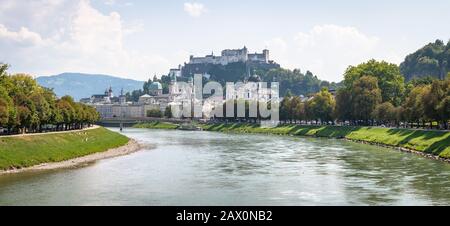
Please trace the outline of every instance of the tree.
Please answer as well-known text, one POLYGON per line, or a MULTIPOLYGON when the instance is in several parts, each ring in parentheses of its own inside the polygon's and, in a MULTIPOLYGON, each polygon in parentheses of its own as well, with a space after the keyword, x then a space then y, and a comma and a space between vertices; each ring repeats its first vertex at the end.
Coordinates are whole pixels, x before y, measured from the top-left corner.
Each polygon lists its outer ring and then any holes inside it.
POLYGON ((9 118, 9 110, 10 106, 6 100, 4 98, 0 97, 0 127, 4 127, 8 124, 9 118))
POLYGON ((65 130, 71 129, 71 125, 73 124, 75 116, 75 110, 72 106, 71 102, 72 100, 70 97, 66 96, 57 101, 57 107, 60 114, 61 114, 62 122, 61 124, 63 124, 65 130))
POLYGON ((290 91, 288 90, 285 96, 281 102, 280 105, 280 119, 286 122, 287 120, 291 120, 292 118, 291 114, 290 116, 291 107, 291 103, 292 95, 290 91))
POLYGON ((7 76, 7 71, 9 67, 9 65, 1 63, 0 64, 0 77, 7 76))
POLYGON ((10 111, 13 106, 11 98, 10 98, 6 89, 5 78, 1 78, 7 73, 2 70, 6 70, 6 65, 0 65, 0 127, 5 127, 8 123, 10 115, 10 111))
POLYGON ((301 120, 299 121, 306 120, 307 120, 306 108, 306 104, 300 101, 300 103, 296 106, 294 110, 295 114, 294 116, 296 120, 301 120))
POLYGON ((424 95, 429 91, 426 90, 430 87, 423 85, 419 85, 421 86, 414 87, 410 92, 405 101, 403 105, 403 116, 406 121, 411 122, 417 122, 417 125, 419 125, 419 121, 424 120, 425 120, 424 113, 424 107, 423 103, 424 103, 423 99, 424 95))
POLYGON ((331 93, 325 88, 320 91, 322 92, 317 93, 312 100, 310 100, 308 104, 314 118, 316 119, 320 119, 322 123, 326 122, 328 125, 328 122, 333 121, 334 121, 333 117, 333 113, 335 108, 335 100, 331 93))
POLYGON ((49 103, 48 103, 43 95, 43 92, 36 92, 30 96, 31 102, 32 100, 34 107, 35 105, 35 111, 39 120, 35 121, 36 124, 39 130, 40 132, 42 124, 44 124, 48 123, 51 117, 51 109, 49 103))
POLYGON ((370 76, 364 76, 354 81, 352 88, 353 92, 352 93, 352 114, 355 119, 365 122, 365 126, 369 124, 369 120, 371 120, 372 113, 377 105, 381 102, 382 98, 381 95, 381 91, 378 86, 377 78, 370 76))
POLYGON ((161 110, 157 109, 151 109, 153 110, 148 110, 146 115, 148 116, 146 117, 161 118, 163 117, 163 112, 162 114, 161 110))
MULTIPOLYGON (((44 119, 41 120, 43 124, 51 124, 56 125, 56 115, 58 112, 57 113, 56 102, 57 98, 53 91, 50 89, 44 88, 42 92, 42 97, 44 98, 48 105, 47 113, 45 115, 47 116, 46 120, 44 119)), ((46 109, 45 107, 42 109, 46 109)))
POLYGON ((344 83, 347 88, 352 86, 355 81, 364 76, 371 76, 377 78, 378 87, 381 91, 382 102, 389 102, 398 107, 401 103, 402 97, 405 89, 404 84, 404 79, 400 72, 399 67, 395 64, 388 63, 384 61, 380 62, 375 60, 371 60, 356 66, 350 66, 346 71, 344 75, 344 83))
POLYGON ((435 80, 431 85, 427 87, 423 96, 423 103, 425 116, 429 119, 435 120, 439 122, 446 128, 448 127, 448 120, 450 116, 446 113, 450 111, 448 108, 448 98, 450 95, 450 79, 443 80, 445 81, 435 80))
POLYGON ((450 76, 446 78, 446 80, 439 82, 441 83, 442 95, 441 100, 437 106, 437 110, 439 114, 445 129, 448 129, 448 122, 450 119, 450 76))
POLYGON ((335 112, 334 114, 336 119, 343 121, 349 120, 353 119, 352 114, 352 94, 350 90, 348 89, 340 89, 337 91, 336 98, 336 103, 335 112))
POLYGON ((377 120, 377 123, 378 125, 383 124, 390 124, 395 121, 396 121, 397 117, 396 108, 389 102, 384 102, 384 103, 377 105, 372 114, 372 117, 377 120))
POLYGON ((172 110, 171 106, 167 106, 165 110, 164 115, 166 118, 173 118, 172 110))
POLYGON ((289 119, 294 121, 301 120, 301 116, 299 111, 301 107, 302 103, 301 102, 301 98, 297 96, 295 96, 290 99, 290 103, 288 109, 289 119))
POLYGON ((447 95, 439 104, 437 109, 439 113, 443 123, 444 129, 449 129, 448 122, 450 119, 450 95, 447 95))

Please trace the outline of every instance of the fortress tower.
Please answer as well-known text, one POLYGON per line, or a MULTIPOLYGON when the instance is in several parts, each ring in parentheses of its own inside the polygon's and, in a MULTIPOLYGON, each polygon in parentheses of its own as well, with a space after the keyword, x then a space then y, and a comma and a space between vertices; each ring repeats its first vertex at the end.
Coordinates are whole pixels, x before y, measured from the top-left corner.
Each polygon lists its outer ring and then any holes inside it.
MULTIPOLYGON (((221 56, 214 56, 214 54, 208 55, 204 57, 196 57, 192 55, 190 56, 189 63, 185 63, 184 67, 180 68, 180 73, 182 77, 192 76, 195 74, 205 74, 209 72, 209 70, 217 65, 221 65, 224 66, 233 63, 237 63, 241 62, 246 64, 249 68, 263 68, 268 69, 275 68, 279 67, 279 65, 270 60, 269 50, 265 49, 261 52, 249 53, 249 52, 246 46, 241 49, 226 49, 221 52, 221 56)), ((171 70, 171 74, 174 74, 175 70, 171 70)))

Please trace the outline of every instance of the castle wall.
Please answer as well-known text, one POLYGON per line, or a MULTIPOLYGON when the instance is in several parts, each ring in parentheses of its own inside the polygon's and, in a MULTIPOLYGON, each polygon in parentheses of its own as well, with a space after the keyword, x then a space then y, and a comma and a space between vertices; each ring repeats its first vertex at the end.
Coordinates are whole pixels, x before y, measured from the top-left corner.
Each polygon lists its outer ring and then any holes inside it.
POLYGON ((248 60, 250 61, 254 61, 268 63, 268 57, 264 54, 260 54, 257 53, 253 54, 249 54, 248 56, 248 60))

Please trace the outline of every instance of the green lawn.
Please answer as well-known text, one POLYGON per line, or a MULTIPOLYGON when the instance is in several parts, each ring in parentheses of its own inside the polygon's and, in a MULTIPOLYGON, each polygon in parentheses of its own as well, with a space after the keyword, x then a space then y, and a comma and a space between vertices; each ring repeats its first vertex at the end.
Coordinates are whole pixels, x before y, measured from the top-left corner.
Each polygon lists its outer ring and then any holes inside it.
POLYGON ((163 122, 151 122, 149 123, 143 123, 135 125, 134 128, 138 128, 155 129, 176 129, 180 126, 179 125, 171 123, 163 122))
POLYGON ((33 136, 13 137, 0 137, 0 170, 28 167, 44 163, 53 162, 59 162, 107 150, 125 145, 130 139, 124 136, 101 127, 96 129, 66 133, 52 134, 46 134, 33 136))
POLYGON ((280 126, 273 128, 262 128, 258 125, 248 124, 214 124, 210 125, 202 125, 203 129, 209 131, 227 132, 248 133, 258 133, 269 134, 288 135, 311 136, 335 138, 345 138, 356 141, 372 142, 382 144, 398 147, 403 147, 419 151, 436 155, 443 158, 450 158, 450 132, 436 131, 426 131, 403 129, 396 129, 372 127, 349 127, 327 126, 309 126, 287 125, 280 126))

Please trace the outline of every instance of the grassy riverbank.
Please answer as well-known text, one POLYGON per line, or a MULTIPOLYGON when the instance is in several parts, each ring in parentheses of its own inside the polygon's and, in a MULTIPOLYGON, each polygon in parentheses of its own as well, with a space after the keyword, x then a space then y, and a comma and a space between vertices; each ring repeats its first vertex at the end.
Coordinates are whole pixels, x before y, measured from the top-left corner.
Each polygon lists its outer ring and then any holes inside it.
POLYGON ((45 163, 59 162, 100 152, 106 151, 112 148, 116 148, 128 144, 129 138, 101 127, 93 129, 63 133, 47 134, 28 136, 0 137, 0 170, 5 170, 28 167, 45 163))
POLYGON ((134 128, 138 128, 155 129, 176 129, 180 126, 179 125, 171 123, 163 122, 151 122, 149 123, 143 123, 135 125, 134 128))
POLYGON ((401 147, 421 152, 438 156, 442 158, 450 158, 450 132, 438 131, 428 131, 404 129, 396 129, 372 127, 349 127, 327 126, 309 126, 287 125, 279 126, 275 128, 262 128, 258 125, 244 124, 215 124, 211 125, 203 125, 203 129, 209 131, 248 133, 257 133, 300 136, 310 136, 346 139, 396 147, 401 147))

